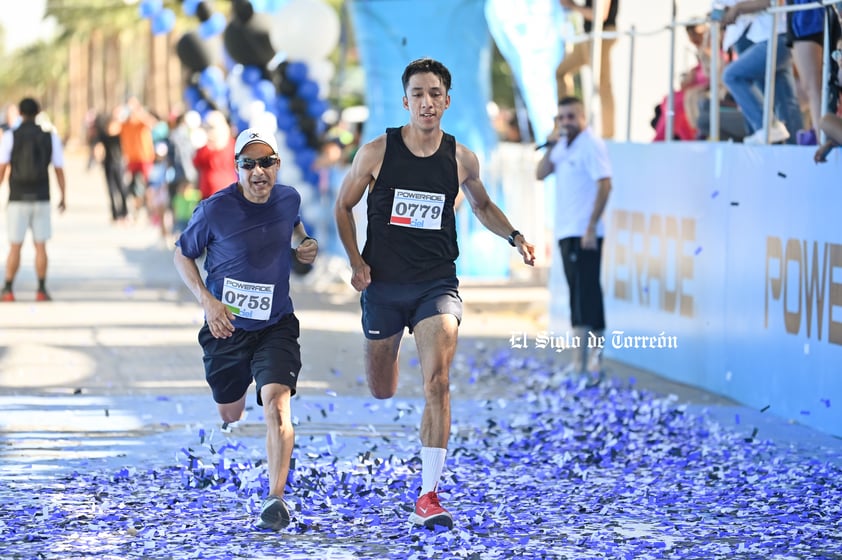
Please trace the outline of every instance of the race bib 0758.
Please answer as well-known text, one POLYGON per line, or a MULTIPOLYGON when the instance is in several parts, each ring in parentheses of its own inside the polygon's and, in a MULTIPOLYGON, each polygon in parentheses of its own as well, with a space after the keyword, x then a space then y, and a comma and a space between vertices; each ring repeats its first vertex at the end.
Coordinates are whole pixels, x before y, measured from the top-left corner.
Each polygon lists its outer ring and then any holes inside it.
POLYGON ((274 285, 245 282, 225 277, 222 292, 222 301, 231 311, 236 316, 257 320, 269 320, 272 308, 274 285))
POLYGON ((390 224, 405 227, 421 229, 441 229, 442 216, 445 200, 445 194, 399 189, 395 189, 395 193, 391 213, 390 224))

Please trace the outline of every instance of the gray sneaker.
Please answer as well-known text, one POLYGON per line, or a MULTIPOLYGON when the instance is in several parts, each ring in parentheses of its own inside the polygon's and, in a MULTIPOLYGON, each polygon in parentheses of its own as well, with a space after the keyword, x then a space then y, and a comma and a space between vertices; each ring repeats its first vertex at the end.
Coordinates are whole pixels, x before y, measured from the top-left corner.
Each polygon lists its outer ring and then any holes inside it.
POLYGON ((269 529, 277 531, 288 526, 291 520, 289 510, 282 498, 275 496, 270 496, 263 502, 259 517, 256 526, 261 529, 269 529))

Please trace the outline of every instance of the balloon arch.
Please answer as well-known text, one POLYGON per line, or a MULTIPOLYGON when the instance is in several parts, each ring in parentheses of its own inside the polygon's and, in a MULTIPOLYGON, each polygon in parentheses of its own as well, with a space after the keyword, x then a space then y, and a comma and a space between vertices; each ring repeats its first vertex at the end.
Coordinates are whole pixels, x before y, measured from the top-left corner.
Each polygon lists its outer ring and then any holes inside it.
MULTIPOLYGON (((199 27, 183 34, 176 44, 176 54, 189 73, 184 92, 186 106, 204 116, 213 109, 225 113, 238 130, 256 126, 274 132, 279 140, 279 152, 285 164, 281 169, 280 182, 292 185, 308 184, 313 189, 299 189, 303 195, 313 193, 320 178, 312 166, 317 157, 325 124, 322 117, 330 106, 325 97, 335 69, 328 56, 339 43, 340 21, 334 9, 320 0, 233 0, 230 22, 220 13, 213 11, 211 0, 181 0, 182 13, 199 19, 199 27), (220 51, 225 63, 220 65, 214 62, 220 58, 220 51), (302 25, 317 20, 318 26, 302 25)), ((175 23, 175 13, 163 5, 163 0, 141 0, 139 7, 141 17, 149 20, 153 34, 171 33, 175 23)))

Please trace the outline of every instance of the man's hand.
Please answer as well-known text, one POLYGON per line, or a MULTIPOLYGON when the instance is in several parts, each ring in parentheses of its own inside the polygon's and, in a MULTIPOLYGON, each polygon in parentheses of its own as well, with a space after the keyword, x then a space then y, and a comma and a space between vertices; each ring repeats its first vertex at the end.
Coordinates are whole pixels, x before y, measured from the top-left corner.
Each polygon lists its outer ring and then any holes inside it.
POLYGON ((371 282, 370 269, 369 265, 362 260, 362 264, 355 266, 352 265, 352 273, 351 284, 356 290, 361 292, 366 289, 371 282))
POLYGON ((313 238, 308 237, 295 249, 295 256, 298 261, 303 264, 312 264, 314 261, 318 253, 318 242, 313 238))
POLYGON ((527 242, 523 236, 521 235, 516 237, 516 246, 518 251, 523 258, 524 265, 534 266, 535 258, 535 249, 533 245, 527 242))
POLYGON ((205 317, 211 333, 216 338, 229 338, 235 330, 232 322, 236 316, 221 302, 215 298, 209 298, 204 305, 205 317))
POLYGON ((823 163, 827 161, 827 157, 830 152, 836 145, 831 141, 827 141, 819 146, 814 155, 814 163, 823 163))
POLYGON ((588 227, 585 233, 581 239, 581 249, 594 250, 598 248, 596 235, 596 231, 594 227, 588 227))
POLYGON ((65 199, 66 198, 62 197, 59 202, 57 207, 60 213, 64 213, 65 209, 66 211, 66 206, 65 199))

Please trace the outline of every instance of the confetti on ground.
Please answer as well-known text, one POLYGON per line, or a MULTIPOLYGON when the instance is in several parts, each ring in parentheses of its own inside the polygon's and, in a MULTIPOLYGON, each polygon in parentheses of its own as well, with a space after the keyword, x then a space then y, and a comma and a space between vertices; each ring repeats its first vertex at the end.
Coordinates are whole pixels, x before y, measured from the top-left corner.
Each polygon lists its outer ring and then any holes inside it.
POLYGON ((469 394, 490 380, 506 380, 517 389, 505 398, 454 402, 454 424, 441 498, 456 520, 452 532, 412 528, 407 519, 420 482, 420 461, 415 457, 421 408, 416 401, 370 401, 353 411, 357 423, 317 430, 342 408, 298 402, 297 416, 311 415, 313 424, 300 423, 288 499, 294 522, 280 533, 255 530, 252 525, 268 486, 260 431, 246 435, 202 429, 184 436, 181 449, 166 450, 178 459, 152 467, 128 466, 113 472, 93 472, 84 468, 46 484, 16 480, 0 484, 0 547, 4 557, 199 558, 427 558, 488 559, 517 558, 839 558, 842 550, 842 469, 839 462, 818 459, 791 447, 765 440, 755 427, 750 438, 690 408, 676 397, 657 395, 639 388, 633 380, 609 379, 594 387, 584 378, 564 376, 556 363, 505 351, 482 350, 457 357, 454 376, 462 379, 469 394))

